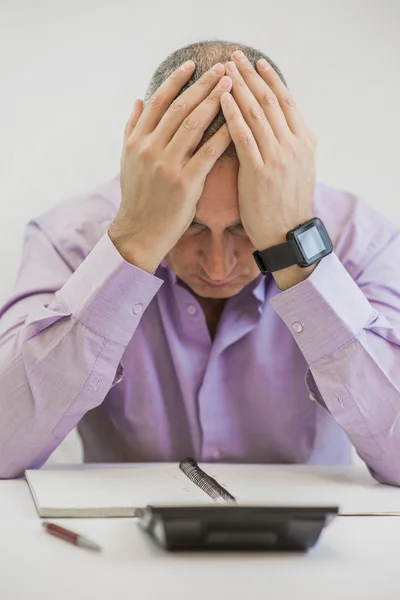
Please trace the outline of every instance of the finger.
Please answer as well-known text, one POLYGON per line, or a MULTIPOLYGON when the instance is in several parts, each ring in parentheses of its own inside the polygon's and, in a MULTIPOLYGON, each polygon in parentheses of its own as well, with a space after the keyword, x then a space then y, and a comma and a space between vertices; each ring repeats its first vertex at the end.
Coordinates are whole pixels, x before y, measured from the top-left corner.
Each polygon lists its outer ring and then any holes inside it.
POLYGON ((184 120, 166 148, 166 152, 179 161, 185 161, 189 155, 191 156, 203 137, 204 132, 218 113, 220 109, 220 98, 222 93, 231 91, 232 81, 229 77, 224 76, 210 93, 184 120))
POLYGON ((269 64, 265 59, 262 59, 257 62, 257 68, 260 75, 274 94, 277 99, 285 117, 287 123, 292 133, 298 135, 303 135, 308 129, 306 124, 297 106, 293 96, 274 69, 269 64))
POLYGON ((239 108, 231 94, 224 94, 221 97, 221 105, 223 113, 227 123, 230 134, 235 145, 236 151, 241 165, 251 167, 263 166, 264 162, 252 132, 242 115, 239 108))
MULTIPOLYGON (((238 68, 238 81, 244 88, 250 90, 250 93, 256 98, 258 105, 262 107, 277 140, 281 142, 292 134, 281 107, 276 97, 267 84, 255 69, 244 53, 239 51, 232 54, 234 61, 230 61, 228 65, 238 68)), ((243 113, 242 105, 239 101, 239 105, 243 113)), ((240 85, 234 86, 240 90, 240 85)))
POLYGON ((131 134, 135 127, 142 113, 143 107, 143 100, 139 99, 135 100, 132 112, 126 124, 124 132, 124 144, 128 138, 131 134))
MULTIPOLYGON (((277 102, 274 110, 265 110, 264 106, 267 103, 265 99, 268 88, 250 64, 249 65, 253 71, 250 83, 252 89, 250 90, 244 79, 233 61, 229 61, 226 65, 227 71, 232 78, 233 83, 232 94, 247 124, 250 128, 256 141, 264 162, 268 161, 268 157, 279 142, 284 138, 288 138, 292 134, 286 122, 284 115, 277 102)), ((274 96, 270 90, 268 94, 274 96)))
POLYGON ((138 135, 146 135, 154 131, 154 130, 164 114, 168 107, 184 85, 185 85, 192 75, 196 64, 192 61, 188 61, 177 69, 163 82, 146 103, 142 116, 138 124, 137 129, 138 135))
POLYGON ((225 123, 192 157, 188 162, 182 171, 189 179, 200 176, 205 180, 205 179, 212 168, 223 153, 228 147, 232 141, 232 138, 226 123, 225 123))
POLYGON ((164 114, 152 136, 152 143, 163 148, 168 145, 185 119, 207 96, 215 87, 225 73, 225 67, 222 63, 218 63, 205 73, 191 86, 175 99, 164 114))

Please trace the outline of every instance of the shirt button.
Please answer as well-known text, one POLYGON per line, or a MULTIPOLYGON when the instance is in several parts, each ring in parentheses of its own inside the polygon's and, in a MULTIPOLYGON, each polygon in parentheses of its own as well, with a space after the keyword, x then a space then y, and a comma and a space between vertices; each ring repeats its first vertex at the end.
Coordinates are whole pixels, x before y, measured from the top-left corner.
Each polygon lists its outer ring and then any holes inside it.
POLYGON ((213 459, 215 460, 219 460, 221 457, 221 452, 219 450, 215 450, 213 453, 213 459))
POLYGON ((134 314, 138 314, 142 311, 143 307, 144 306, 140 303, 136 303, 133 308, 133 312, 134 314))
POLYGON ((187 311, 189 315, 194 316, 197 312, 197 308, 193 305, 189 305, 187 308, 187 311))
POLYGON ((303 324, 297 321, 292 324, 292 326, 293 330, 297 333, 301 333, 303 330, 303 324))

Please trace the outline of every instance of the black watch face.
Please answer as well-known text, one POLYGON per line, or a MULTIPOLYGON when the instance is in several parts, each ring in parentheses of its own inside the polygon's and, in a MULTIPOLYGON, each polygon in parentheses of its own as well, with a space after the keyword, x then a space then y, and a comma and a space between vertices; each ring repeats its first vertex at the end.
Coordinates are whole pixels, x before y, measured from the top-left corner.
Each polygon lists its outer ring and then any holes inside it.
POLYGON ((333 248, 330 238, 321 220, 317 218, 315 218, 296 229, 293 235, 303 255, 304 259, 303 266, 308 266, 314 263, 331 252, 332 252, 333 248))

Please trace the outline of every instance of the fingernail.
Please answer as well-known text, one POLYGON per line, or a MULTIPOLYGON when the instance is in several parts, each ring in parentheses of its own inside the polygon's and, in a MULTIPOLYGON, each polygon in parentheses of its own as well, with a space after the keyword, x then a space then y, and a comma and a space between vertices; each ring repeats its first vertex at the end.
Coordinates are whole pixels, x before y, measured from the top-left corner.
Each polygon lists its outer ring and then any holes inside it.
POLYGON ((244 59, 245 57, 244 53, 241 51, 235 51, 232 55, 235 60, 240 61, 244 59))
POLYGON ((226 63, 227 70, 230 72, 237 72, 238 69, 233 61, 230 61, 226 63))
POLYGON ((223 73, 224 73, 224 67, 222 63, 217 63, 212 69, 212 70, 215 74, 220 75, 223 73))
POLYGON ((271 68, 268 62, 264 59, 260 59, 257 64, 258 64, 261 70, 266 70, 270 68, 271 68))
POLYGON ((182 70, 189 71, 193 68, 194 64, 195 63, 191 60, 189 60, 185 62, 181 67, 182 70))
POLYGON ((220 80, 219 85, 219 87, 224 88, 228 87, 230 85, 231 81, 231 80, 229 77, 225 76, 220 80))

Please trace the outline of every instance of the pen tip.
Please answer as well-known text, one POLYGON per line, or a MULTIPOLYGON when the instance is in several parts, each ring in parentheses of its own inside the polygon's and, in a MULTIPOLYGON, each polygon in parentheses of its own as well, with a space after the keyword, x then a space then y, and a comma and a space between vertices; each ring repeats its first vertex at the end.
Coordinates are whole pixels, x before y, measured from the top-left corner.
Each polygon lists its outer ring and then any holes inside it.
POLYGON ((87 549, 99 552, 101 551, 101 547, 97 544, 88 539, 81 536, 79 536, 76 544, 87 549))

